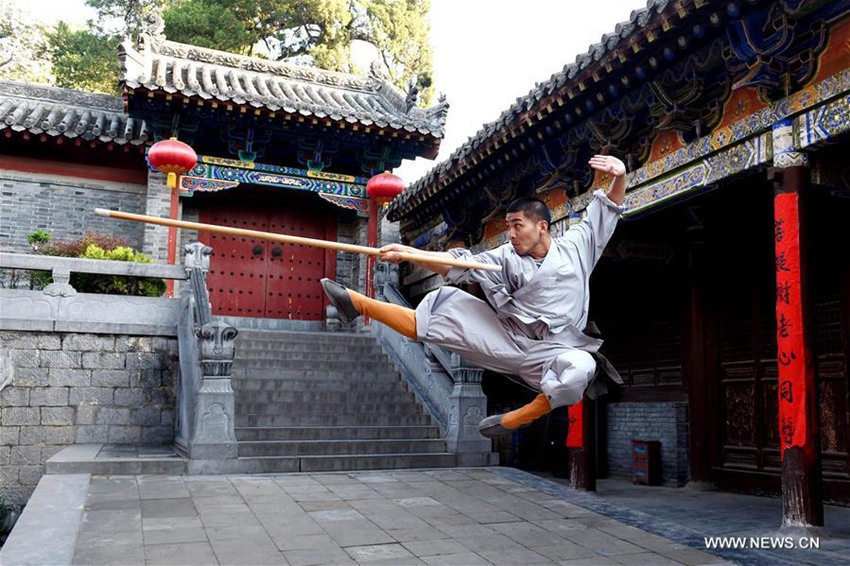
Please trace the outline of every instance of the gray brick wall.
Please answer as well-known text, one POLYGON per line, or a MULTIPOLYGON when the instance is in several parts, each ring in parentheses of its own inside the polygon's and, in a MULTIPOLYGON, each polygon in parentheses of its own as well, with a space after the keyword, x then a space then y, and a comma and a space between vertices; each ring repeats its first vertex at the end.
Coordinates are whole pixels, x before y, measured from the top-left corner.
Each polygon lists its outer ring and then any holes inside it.
MULTIPOLYGON (((167 174, 156 172, 149 172, 148 177, 147 191, 144 203, 144 214, 152 216, 169 217, 171 198, 171 191, 166 184, 167 174)), ((159 263, 167 263, 167 253, 168 228, 151 224, 143 224, 144 236, 143 252, 159 263)), ((178 230, 178 241, 180 241, 180 235, 178 230)))
POLYGON ((145 186, 57 176, 0 170, 0 251, 31 253, 31 249, 25 238, 35 230, 44 230, 51 233, 57 241, 71 241, 83 236, 86 231, 94 231, 126 238, 137 250, 142 248, 144 228, 140 223, 122 222, 94 215, 94 209, 98 207, 136 213, 145 213, 145 186))
MULTIPOLYGON (((360 292, 364 292, 365 288, 366 266, 367 255, 358 254, 353 265, 352 282, 357 281, 355 288, 360 292)), ((367 245, 368 241, 368 219, 358 217, 356 221, 354 234, 356 239, 355 243, 362 245, 367 245)))
POLYGON ((393 243, 400 243, 399 222, 390 222, 384 215, 379 225, 379 241, 382 246, 393 243))
POLYGON ((662 482, 666 485, 681 486, 688 482, 688 419, 687 402, 658 402, 656 403, 610 403, 606 405, 607 451, 607 460, 609 476, 631 477, 633 467, 632 460, 632 440, 650 440, 661 441, 662 482))
MULTIPOLYGON (((178 256, 181 262, 184 255, 182 250, 189 244, 200 241, 199 234, 196 230, 178 230, 179 237, 178 256)), ((181 198, 181 220, 192 222, 200 222, 200 210, 190 205, 191 199, 187 201, 181 198)))
MULTIPOLYGON (((356 289, 357 274, 359 261, 359 255, 351 252, 337 252, 337 262, 336 269, 338 282, 348 287, 356 289)), ((342 243, 357 244, 363 244, 359 240, 357 234, 358 219, 351 213, 342 212, 337 215, 337 241, 342 243)))
POLYGON ((173 338, 83 334, 1 331, 0 336, 0 361, 6 357, 12 364, 12 381, 0 393, 0 490, 15 503, 25 503, 43 473, 44 462, 61 449, 74 443, 169 443, 173 442, 175 409, 174 388, 177 371, 177 341, 173 338))

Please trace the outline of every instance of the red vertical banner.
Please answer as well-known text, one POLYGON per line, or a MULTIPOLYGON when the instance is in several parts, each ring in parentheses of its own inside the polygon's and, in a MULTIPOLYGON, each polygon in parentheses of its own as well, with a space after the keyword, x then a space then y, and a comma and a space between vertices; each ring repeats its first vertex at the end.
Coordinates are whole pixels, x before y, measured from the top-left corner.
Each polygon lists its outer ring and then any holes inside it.
POLYGON ((802 448, 805 444, 807 431, 806 410, 806 399, 814 391, 807 391, 807 353, 804 339, 803 300, 801 286, 799 197, 797 191, 777 194, 774 201, 775 257, 776 279, 777 352, 779 388, 779 423, 782 457, 787 448, 796 446, 802 448))
POLYGON ((584 414, 583 400, 578 403, 568 407, 568 429, 566 443, 567 448, 584 448, 583 437, 583 412, 584 414))

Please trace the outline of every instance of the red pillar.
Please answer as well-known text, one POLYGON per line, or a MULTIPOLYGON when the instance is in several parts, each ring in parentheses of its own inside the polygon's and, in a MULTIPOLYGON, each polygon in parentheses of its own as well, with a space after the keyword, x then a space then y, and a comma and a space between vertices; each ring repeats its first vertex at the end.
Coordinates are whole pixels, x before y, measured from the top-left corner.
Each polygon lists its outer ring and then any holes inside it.
POLYGON ((804 166, 793 166, 777 170, 775 174, 776 191, 774 203, 777 340, 779 422, 782 462, 783 527, 822 526, 823 522, 822 484, 818 428, 817 394, 809 323, 810 319, 808 299, 806 291, 806 261, 804 200, 809 170, 804 166))
POLYGON ((568 431, 566 443, 569 457, 569 482, 572 487, 579 490, 590 491, 596 491, 596 476, 593 438, 595 423, 595 402, 586 398, 568 408, 568 431))
MULTIPOLYGON (((169 265, 175 264, 176 260, 177 236, 177 227, 169 227, 168 231, 167 250, 167 260, 169 265)), ((178 219, 179 205, 179 193, 177 188, 172 188, 171 192, 170 213, 169 217, 172 219, 178 219)), ((166 296, 170 298, 174 296, 174 280, 168 279, 166 282, 166 296)))

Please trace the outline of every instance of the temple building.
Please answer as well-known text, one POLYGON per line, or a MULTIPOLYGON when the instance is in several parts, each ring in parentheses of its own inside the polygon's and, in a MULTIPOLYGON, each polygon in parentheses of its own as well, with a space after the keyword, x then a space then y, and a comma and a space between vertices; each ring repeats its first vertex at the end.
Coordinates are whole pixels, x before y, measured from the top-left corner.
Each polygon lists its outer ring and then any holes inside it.
MULTIPOLYGON (((784 524, 822 525, 824 501, 850 505, 850 247, 850 170, 850 5, 829 0, 650 0, 596 44, 517 101, 388 205, 383 226, 395 221, 402 242, 431 251, 463 246, 479 252, 506 243, 505 206, 516 197, 536 195, 553 209, 552 235, 561 235, 581 218, 594 190, 612 182, 586 165, 593 154, 615 154, 627 164, 629 184, 623 218, 593 276, 590 316, 606 339, 603 351, 622 374, 626 385, 597 401, 584 400, 494 444, 477 433, 480 419, 523 404, 531 394, 438 348, 424 347, 373 323, 367 332, 312 333, 339 328, 317 281, 328 276, 361 291, 371 282, 366 259, 356 254, 184 230, 171 239, 167 229, 95 216, 103 208, 365 245, 372 243, 367 179, 418 156, 435 158, 443 135, 448 102, 419 109, 415 95, 394 88, 376 65, 367 76, 336 73, 170 42, 155 17, 137 45, 125 43, 120 50, 122 98, 0 80, 0 269, 53 270, 54 283, 42 290, 0 288, 0 457, 0 490, 23 503, 43 474, 101 470, 94 445, 143 443, 177 446, 181 458, 153 462, 172 473, 237 473, 492 465, 498 450, 504 464, 563 471, 578 488, 593 489, 596 477, 621 476, 661 483, 784 496, 784 524), (34 255, 27 236, 40 229, 69 241, 91 230, 122 236, 159 264, 133 270, 34 255), (185 285, 176 297, 118 297, 75 292, 68 282, 73 272, 160 277, 185 285), (176 191, 145 160, 151 144, 171 137, 187 143, 198 153, 197 165, 179 178, 176 191), (310 414, 313 362, 353 390, 340 402, 310 414), (331 441, 335 454, 317 454, 317 437, 351 431, 366 435, 331 441), (84 462, 51 458, 72 445, 95 456, 84 462), (379 386, 394 407, 362 401, 379 386), (644 451, 648 476, 636 476, 637 449, 644 451), (174 254, 184 256, 185 268, 165 265, 174 254), (303 361, 311 342, 320 360, 303 361), (316 433, 312 440, 274 435, 316 433), (275 342, 259 330, 279 330, 275 342)), ((433 273, 404 264, 399 273, 382 265, 376 295, 398 304, 414 304, 445 281, 433 273)))
POLYGON ((454 466, 459 460, 431 416, 426 415, 373 338, 356 326, 342 326, 318 281, 328 276, 367 292, 370 266, 361 254, 183 229, 173 236, 168 228, 95 215, 97 208, 366 246, 396 236, 391 225, 380 231, 375 203, 368 197, 367 181, 397 167, 405 159, 437 156, 449 105, 444 98, 428 109, 418 107, 416 90, 406 93, 393 86, 377 62, 363 75, 340 73, 175 43, 164 38, 162 20, 153 16, 137 44, 127 41, 119 48, 121 97, 4 80, 0 82, 0 461, 0 493, 17 506, 26 502, 44 473, 62 473, 49 461, 67 448, 88 447, 96 470, 97 455, 138 445, 163 447, 165 459, 146 458, 149 473, 289 472, 302 470, 454 466), (77 242, 88 232, 119 238, 153 259, 152 265, 44 255, 32 236, 45 232, 56 242, 77 242), (129 296, 74 288, 76 276, 147 278, 173 286, 165 296, 129 296), (182 173, 174 190, 149 157, 153 145, 174 138, 189 145, 198 158, 193 169, 182 173), (383 406, 364 402, 364 390, 397 401, 387 416, 383 406), (345 378, 331 401, 318 392, 343 371, 345 378), (33 283, 44 272, 53 274, 48 286, 33 283), (324 428, 340 420, 350 426, 324 428))
MULTIPOLYGON (((850 150, 850 8, 846 2, 780 0, 728 2, 651 0, 598 43, 521 98, 393 202, 387 216, 400 224, 401 240, 417 247, 440 250, 460 245, 481 251, 506 243, 505 206, 517 196, 538 196, 555 212, 551 232, 558 236, 580 219, 594 189, 608 186, 611 180, 589 168, 587 159, 598 153, 620 156, 628 167, 627 210, 592 279, 591 315, 606 341, 603 350, 625 378, 626 386, 602 400, 552 417, 563 444, 568 422, 572 424, 568 446, 584 471, 576 481, 591 488, 596 476, 633 474, 633 440, 660 442, 661 480, 668 485, 711 485, 738 492, 785 494, 786 520, 822 524, 822 500, 850 504, 848 365, 850 358, 850 253, 847 248, 850 193, 846 156, 850 150)), ((511 407, 522 393, 507 389, 504 378, 488 373, 483 380, 491 415, 511 407)), ((414 301, 442 282, 423 270, 408 270, 401 275, 402 287, 414 301)), ((517 432, 515 453, 538 456, 548 442, 544 435, 517 432)))
MULTIPOLYGON (((90 229, 121 236, 159 262, 168 258, 168 230, 150 225, 119 223, 93 215, 96 207, 168 218, 172 200, 179 198, 177 219, 366 245, 369 205, 365 185, 372 175, 397 168, 404 159, 435 156, 442 138, 448 104, 443 100, 427 110, 416 106, 416 92, 405 94, 392 85, 376 63, 368 76, 339 73, 166 41, 161 20, 155 17, 137 47, 128 41, 120 47, 122 98, 5 81, 0 86, 0 173, 4 178, 4 213, 14 214, 0 234, 0 251, 28 252, 27 235, 36 230, 48 230, 56 240, 74 240, 90 229), (156 141, 173 137, 190 145, 199 155, 196 168, 181 177, 177 193, 166 187, 165 176, 146 165, 145 152, 156 141)), ((292 328, 318 329, 324 324, 326 300, 317 281, 322 277, 333 277, 361 290, 365 284, 365 260, 352 255, 293 245, 274 245, 265 241, 183 231, 179 243, 200 240, 214 248, 208 281, 214 315, 272 320, 292 328)))

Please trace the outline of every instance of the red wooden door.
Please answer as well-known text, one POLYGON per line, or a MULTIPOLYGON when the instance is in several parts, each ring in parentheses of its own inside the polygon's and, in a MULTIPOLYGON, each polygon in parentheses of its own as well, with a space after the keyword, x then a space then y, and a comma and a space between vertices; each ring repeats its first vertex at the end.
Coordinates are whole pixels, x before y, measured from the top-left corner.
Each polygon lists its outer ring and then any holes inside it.
MULTIPOLYGON (((213 313, 228 316, 265 317, 266 261, 269 241, 212 233, 201 233, 199 240, 213 249, 207 281, 213 313)), ((233 206, 217 206, 202 209, 200 222, 245 229, 268 231, 267 213, 254 211, 243 207, 233 206)))
MULTIPOLYGON (((326 267, 332 263, 329 255, 324 249, 221 234, 203 233, 199 240, 213 248, 207 282, 213 313, 218 315, 305 320, 320 320, 324 318, 324 297, 319 280, 326 275, 326 267)), ((320 207, 288 206, 279 204, 260 206, 214 204, 203 208, 200 217, 201 222, 276 233, 281 233, 320 239, 336 239, 336 229, 328 216, 320 207)))
MULTIPOLYGON (((300 245, 270 242, 270 251, 267 266, 268 277, 265 306, 266 316, 270 318, 286 318, 302 320, 323 320, 324 297, 319 280, 325 276, 325 249, 300 245)), ((316 239, 328 239, 327 224, 321 215, 306 215, 304 210, 288 208, 270 214, 268 231, 316 239)))

